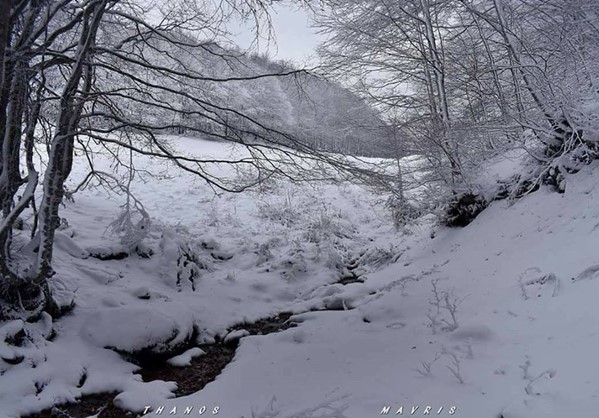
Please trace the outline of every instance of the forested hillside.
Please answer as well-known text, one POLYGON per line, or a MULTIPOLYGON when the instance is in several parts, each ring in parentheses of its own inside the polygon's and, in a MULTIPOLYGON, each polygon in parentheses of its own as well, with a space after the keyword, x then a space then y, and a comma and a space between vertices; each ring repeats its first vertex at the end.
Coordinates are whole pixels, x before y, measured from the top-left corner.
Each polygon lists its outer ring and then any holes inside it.
MULTIPOLYGON (((174 124, 181 123, 189 128, 172 128, 169 133, 188 134, 196 128, 215 138, 239 140, 233 136, 239 134, 240 140, 251 141, 258 138, 250 134, 233 133, 233 127, 239 125, 244 126, 244 118, 249 117, 265 125, 294 137, 294 140, 321 150, 353 155, 380 156, 387 153, 382 138, 389 135, 389 127, 381 116, 361 98, 335 82, 327 80, 321 72, 296 69, 293 64, 269 59, 267 55, 245 52, 234 49, 227 50, 213 42, 185 57, 186 64, 202 74, 202 80, 196 80, 190 88, 210 102, 231 110, 223 122, 214 122, 208 118, 184 116, 191 104, 185 100, 178 100, 177 105, 182 112, 175 116, 174 124), (244 117, 236 116, 233 112, 238 112, 244 117), (223 84, 222 79, 230 80, 223 84)), ((169 118, 163 111, 156 109, 154 117, 158 122, 169 118)), ((147 118, 147 108, 142 104, 135 110, 147 118)))

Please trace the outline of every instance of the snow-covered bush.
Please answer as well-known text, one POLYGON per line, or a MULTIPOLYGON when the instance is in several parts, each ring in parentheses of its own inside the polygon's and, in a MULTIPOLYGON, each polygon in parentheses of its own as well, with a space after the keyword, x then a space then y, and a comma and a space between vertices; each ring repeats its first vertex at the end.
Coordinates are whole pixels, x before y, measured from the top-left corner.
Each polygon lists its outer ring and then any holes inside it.
POLYGON ((344 252, 337 246, 331 244, 324 249, 325 260, 324 261, 324 265, 331 270, 335 271, 340 274, 343 275, 349 274, 346 264, 346 256, 344 252))
POLYGON ((430 308, 427 317, 429 321, 428 327, 430 327, 434 335, 439 330, 446 332, 455 331, 459 326, 457 315, 458 306, 463 302, 464 298, 460 298, 455 295, 453 290, 440 290, 438 287, 439 278, 431 281, 432 287, 432 298, 429 299, 430 308))
POLYGON ((274 222, 280 223, 285 226, 295 225, 301 216, 297 208, 294 203, 292 203, 290 195, 287 195, 283 202, 279 202, 263 201, 257 204, 258 214, 261 218, 270 220, 274 222))
POLYGON ((337 214, 333 213, 324 206, 319 212, 310 222, 306 229, 304 236, 307 241, 313 243, 318 243, 327 241, 333 239, 347 237, 352 232, 352 228, 348 225, 342 225, 339 221, 341 217, 337 214))
POLYGON ((277 267, 281 270, 281 276, 287 280, 292 280, 296 278, 307 271, 307 265, 305 257, 305 250, 299 241, 294 241, 292 246, 277 267))
POLYGON ((392 219, 395 227, 398 230, 411 221, 422 215, 421 211, 412 203, 400 198, 394 194, 389 197, 385 203, 385 206, 390 210, 392 219))
POLYGON ((139 200, 133 199, 133 205, 129 199, 127 203, 121 207, 121 211, 115 220, 108 226, 112 232, 120 237, 120 243, 130 252, 136 251, 142 254, 150 255, 142 241, 147 237, 150 231, 151 221, 149 214, 139 200))
POLYGON ((163 233, 159 246, 161 253, 161 263, 163 267, 162 276, 166 283, 173 287, 181 289, 188 288, 195 292, 197 282, 201 276, 202 271, 212 271, 211 263, 205 258, 200 255, 200 250, 195 245, 172 229, 166 229, 163 233))
POLYGON ((443 220, 444 224, 451 227, 462 227, 468 225, 481 212, 485 209, 488 204, 482 195, 471 193, 470 192, 457 195, 448 203, 443 220))
POLYGON ((399 249, 392 245, 390 245, 388 249, 377 247, 368 248, 362 252, 350 263, 350 267, 360 271, 362 270, 369 271, 381 269, 385 266, 395 262, 400 258, 403 252, 399 249))
POLYGON ((259 244, 257 249, 256 249, 255 253, 257 256, 256 266, 259 266, 269 261, 273 258, 273 255, 271 251, 271 245, 270 241, 265 243, 259 244))

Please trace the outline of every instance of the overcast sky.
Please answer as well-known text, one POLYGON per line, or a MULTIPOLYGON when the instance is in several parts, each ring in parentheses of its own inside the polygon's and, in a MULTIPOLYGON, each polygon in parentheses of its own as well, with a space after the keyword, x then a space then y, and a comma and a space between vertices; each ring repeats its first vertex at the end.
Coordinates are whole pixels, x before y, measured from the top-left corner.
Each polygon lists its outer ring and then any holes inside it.
MULTIPOLYGON (((254 49, 260 52, 268 52, 270 56, 277 59, 292 60, 301 65, 315 63, 315 50, 321 38, 316 34, 316 30, 310 27, 310 20, 307 12, 296 7, 292 7, 284 5, 276 5, 272 10, 270 14, 277 43, 269 42, 264 36, 259 40, 258 47, 254 49)), ((250 28, 243 28, 242 25, 235 27, 230 27, 230 31, 236 34, 232 40, 245 50, 251 46, 254 39, 254 35, 250 28)))

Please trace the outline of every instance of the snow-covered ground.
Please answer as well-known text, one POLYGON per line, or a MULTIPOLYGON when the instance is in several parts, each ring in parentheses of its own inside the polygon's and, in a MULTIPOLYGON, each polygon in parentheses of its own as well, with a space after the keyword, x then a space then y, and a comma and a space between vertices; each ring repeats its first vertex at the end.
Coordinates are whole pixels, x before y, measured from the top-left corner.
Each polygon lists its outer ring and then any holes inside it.
MULTIPOLYGON (((106 230, 117 217, 123 197, 108 197, 102 188, 81 191, 61 212, 69 223, 57 235, 55 294, 64 301, 75 298, 75 311, 52 324, 49 317, 35 324, 5 323, 0 330, 4 336, 24 326, 34 343, 1 347, 3 358, 24 356, 25 360, 16 365, 0 362, 0 416, 14 417, 97 392, 119 391, 115 404, 142 412, 146 405, 182 416, 188 406, 198 415, 203 404, 228 418, 363 418, 379 416, 385 408, 393 416, 403 408, 403 415, 425 415, 507 418, 590 417, 599 409, 599 364, 594 357, 599 344, 596 301, 599 286, 599 190, 596 167, 590 166, 571 178, 564 195, 542 189, 514 203, 496 201, 463 230, 438 227, 432 215, 424 216, 400 233, 395 230, 380 196, 352 184, 293 184, 282 180, 270 182, 260 191, 216 196, 202 181, 153 161, 139 158, 137 168, 160 174, 160 178, 137 179, 131 187, 153 219, 145 243, 154 255, 102 261, 88 254, 118 249, 119 238, 106 230), (142 382, 135 368, 107 346, 127 351, 185 341, 197 327, 199 342, 208 342, 232 325, 285 311, 292 311, 298 326, 275 334, 242 337, 234 359, 212 383, 196 394, 172 400, 173 382, 142 382), (364 283, 336 284, 346 272, 346 263, 359 257, 364 283), (184 267, 176 265, 182 248, 194 255, 184 267), (57 336, 45 339, 53 326, 57 336), (335 305, 338 310, 317 310, 335 305)), ((225 157, 242 151, 223 144, 181 137, 177 147, 193 154, 225 157)), ((502 176, 519 165, 503 159, 486 172, 502 176)), ((202 353, 196 350, 171 361, 183 365, 202 353)), ((84 174, 84 167, 77 167, 73 184, 84 174)))

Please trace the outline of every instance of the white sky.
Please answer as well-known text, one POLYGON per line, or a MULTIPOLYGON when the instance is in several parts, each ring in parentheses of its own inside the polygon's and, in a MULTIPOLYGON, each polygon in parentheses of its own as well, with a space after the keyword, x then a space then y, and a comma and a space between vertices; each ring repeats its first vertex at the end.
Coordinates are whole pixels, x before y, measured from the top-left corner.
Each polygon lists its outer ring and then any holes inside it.
POLYGON ((272 41, 269 43, 264 33, 257 45, 251 45, 254 40, 254 35, 251 29, 241 24, 236 28, 231 25, 228 29, 235 35, 232 40, 243 49, 251 48, 258 52, 268 52, 272 58, 295 61, 298 65, 314 64, 316 60, 315 49, 320 41, 320 37, 310 25, 309 15, 306 11, 287 5, 275 5, 270 11, 276 43, 272 41))

